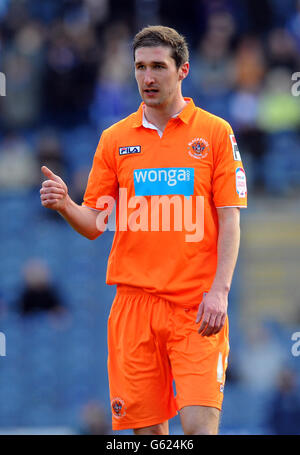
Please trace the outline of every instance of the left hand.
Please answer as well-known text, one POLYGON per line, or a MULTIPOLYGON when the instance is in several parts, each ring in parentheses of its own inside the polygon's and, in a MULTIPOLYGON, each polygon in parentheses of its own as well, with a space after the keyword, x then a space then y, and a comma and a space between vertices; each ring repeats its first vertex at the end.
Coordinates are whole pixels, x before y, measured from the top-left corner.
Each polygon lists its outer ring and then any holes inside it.
POLYGON ((226 292, 218 291, 211 289, 203 298, 202 302, 200 303, 197 315, 196 323, 202 322, 197 332, 203 336, 209 336, 213 335, 217 333, 221 330, 224 325, 226 319, 228 303, 228 295, 226 292))

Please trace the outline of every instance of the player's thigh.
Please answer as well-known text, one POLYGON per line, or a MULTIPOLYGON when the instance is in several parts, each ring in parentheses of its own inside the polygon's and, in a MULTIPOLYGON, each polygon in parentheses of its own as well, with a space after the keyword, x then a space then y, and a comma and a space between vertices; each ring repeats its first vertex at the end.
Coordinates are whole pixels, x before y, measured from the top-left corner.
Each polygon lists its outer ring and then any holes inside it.
POLYGON ((199 406, 189 406, 183 407, 180 411, 180 418, 184 434, 189 435, 217 435, 218 433, 220 417, 220 413, 219 409, 213 407, 203 406, 199 406))

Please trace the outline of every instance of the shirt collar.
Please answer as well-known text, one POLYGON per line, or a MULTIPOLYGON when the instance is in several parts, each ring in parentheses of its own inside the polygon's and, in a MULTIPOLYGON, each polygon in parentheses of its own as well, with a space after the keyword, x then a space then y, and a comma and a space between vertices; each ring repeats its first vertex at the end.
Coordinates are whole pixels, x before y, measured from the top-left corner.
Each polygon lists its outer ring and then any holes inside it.
MULTIPOLYGON (((185 101, 188 101, 186 105, 180 113, 176 117, 180 119, 185 123, 188 124, 189 121, 195 109, 195 105, 192 98, 184 97, 185 101)), ((144 102, 142 102, 139 107, 138 111, 137 111, 133 114, 134 118, 133 120, 132 127, 135 128, 139 127, 143 125, 143 110, 144 102)))

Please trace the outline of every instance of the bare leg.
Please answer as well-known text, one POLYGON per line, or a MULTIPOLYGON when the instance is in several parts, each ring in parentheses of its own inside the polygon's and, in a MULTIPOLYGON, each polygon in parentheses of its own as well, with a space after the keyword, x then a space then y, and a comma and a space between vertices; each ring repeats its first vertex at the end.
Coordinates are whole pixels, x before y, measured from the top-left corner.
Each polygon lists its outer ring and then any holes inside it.
POLYGON ((135 435, 168 435, 169 433, 169 424, 168 420, 164 422, 159 424, 141 428, 138 428, 133 430, 135 435))
POLYGON ((180 411, 180 417, 183 430, 185 435, 217 435, 219 426, 220 412, 217 408, 204 406, 185 406, 180 411))

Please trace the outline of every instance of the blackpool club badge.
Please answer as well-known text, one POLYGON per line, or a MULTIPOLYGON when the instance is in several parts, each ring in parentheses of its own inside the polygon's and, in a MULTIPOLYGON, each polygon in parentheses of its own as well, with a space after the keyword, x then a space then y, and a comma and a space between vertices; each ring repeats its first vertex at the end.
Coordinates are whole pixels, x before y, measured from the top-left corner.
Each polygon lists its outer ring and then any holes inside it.
POLYGON ((209 145, 207 141, 204 139, 199 137, 194 139, 188 143, 188 151, 189 155, 197 159, 204 159, 208 154, 209 149, 209 145))
POLYGON ((122 416, 126 415, 126 408, 124 400, 118 397, 114 398, 113 398, 111 402, 112 414, 113 412, 114 417, 119 418, 124 417, 122 416))

